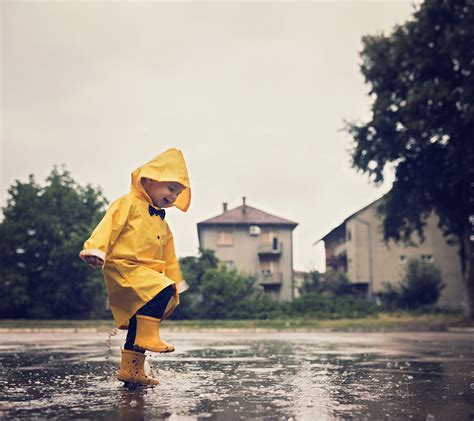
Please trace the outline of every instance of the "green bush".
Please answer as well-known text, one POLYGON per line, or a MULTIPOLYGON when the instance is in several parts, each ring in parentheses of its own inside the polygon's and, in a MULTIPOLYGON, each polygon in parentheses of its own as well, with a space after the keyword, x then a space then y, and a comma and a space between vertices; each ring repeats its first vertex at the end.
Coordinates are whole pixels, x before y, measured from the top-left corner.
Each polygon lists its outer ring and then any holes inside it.
POLYGON ((171 317, 176 320, 189 319, 197 319, 201 318, 201 305, 203 302, 203 297, 201 291, 201 285, 203 281, 203 277, 206 272, 211 269, 216 269, 218 266, 218 260, 215 256, 214 251, 210 250, 199 249, 199 255, 185 257, 180 259, 180 264, 183 276, 189 286, 188 290, 180 296, 180 305, 176 308, 171 317))
POLYGON ((402 308, 401 303, 401 297, 400 292, 398 287, 396 287, 389 283, 385 282, 383 285, 382 291, 379 295, 379 297, 385 310, 391 311, 396 310, 402 308))
POLYGON ((297 299, 291 302, 279 302, 272 299, 255 285, 255 279, 220 265, 212 250, 200 250, 200 255, 196 257, 185 257, 180 260, 182 272, 190 287, 186 293, 181 295, 181 304, 172 315, 172 319, 250 319, 261 320, 294 317, 306 317, 324 319, 330 319, 362 317, 376 313, 375 305, 353 295, 347 277, 343 274, 330 271, 324 274, 317 272, 309 273, 305 283, 305 293, 297 299))
POLYGON ((346 273, 328 268, 324 274, 317 271, 313 271, 306 273, 302 287, 300 289, 301 294, 304 295, 310 293, 315 293, 330 296, 340 296, 347 295, 352 296, 358 294, 354 289, 348 278, 346 273))
POLYGON ((386 284, 381 295, 382 301, 388 309, 393 309, 397 308, 413 310, 436 304, 445 285, 442 280, 441 271, 434 264, 415 259, 410 259, 407 264, 407 268, 402 280, 398 286, 394 286, 386 284))
POLYGON ((239 315, 241 319, 253 319, 260 320, 275 319, 288 316, 287 303, 279 303, 271 298, 262 291, 255 288, 254 290, 239 306, 239 315))
POLYGON ((242 304, 250 298, 254 291, 253 290, 254 279, 240 274, 233 270, 227 270, 224 265, 216 269, 210 269, 204 273, 200 290, 202 297, 202 301, 200 305, 200 318, 207 319, 234 319, 245 318, 245 313, 242 308, 242 304))
POLYGON ((298 317, 307 316, 323 319, 354 318, 371 315, 377 312, 376 306, 364 299, 348 295, 342 296, 329 296, 316 293, 310 293, 304 295, 293 301, 290 305, 290 310, 289 315, 298 317))

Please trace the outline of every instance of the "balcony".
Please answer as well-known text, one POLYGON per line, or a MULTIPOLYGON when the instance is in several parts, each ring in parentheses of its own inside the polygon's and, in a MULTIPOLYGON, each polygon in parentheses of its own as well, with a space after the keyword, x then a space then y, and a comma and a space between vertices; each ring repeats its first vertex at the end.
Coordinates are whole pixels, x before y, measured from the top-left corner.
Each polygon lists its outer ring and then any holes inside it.
POLYGON ((339 255, 347 253, 347 244, 345 241, 344 243, 338 244, 334 249, 334 254, 335 256, 339 256, 339 255))
POLYGON ((281 242, 275 239, 274 240, 274 241, 270 243, 261 243, 258 248, 258 254, 261 255, 280 255, 282 249, 281 242))
POLYGON ((342 270, 342 271, 347 273, 348 268, 347 255, 345 254, 340 254, 342 255, 334 256, 334 255, 326 257, 326 267, 329 268, 329 267, 335 270, 335 271, 339 271, 342 270))
POLYGON ((265 272, 263 270, 260 276, 259 283, 261 285, 281 285, 282 283, 283 277, 281 272, 265 272))

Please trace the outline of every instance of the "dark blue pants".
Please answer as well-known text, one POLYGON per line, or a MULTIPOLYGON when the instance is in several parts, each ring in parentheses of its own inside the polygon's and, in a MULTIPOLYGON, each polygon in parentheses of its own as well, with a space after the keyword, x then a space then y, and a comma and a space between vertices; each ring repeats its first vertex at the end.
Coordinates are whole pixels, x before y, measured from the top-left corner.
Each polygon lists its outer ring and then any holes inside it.
MULTIPOLYGON (((159 319, 161 319, 168 303, 170 299, 174 296, 174 289, 172 284, 164 289, 151 300, 138 310, 136 314, 147 316, 159 319)), ((136 330, 137 320, 135 315, 129 320, 129 324, 128 331, 126 341, 124 345, 124 349, 129 350, 135 350, 134 345, 136 334, 136 330)), ((145 352, 144 350, 139 352, 145 352)))

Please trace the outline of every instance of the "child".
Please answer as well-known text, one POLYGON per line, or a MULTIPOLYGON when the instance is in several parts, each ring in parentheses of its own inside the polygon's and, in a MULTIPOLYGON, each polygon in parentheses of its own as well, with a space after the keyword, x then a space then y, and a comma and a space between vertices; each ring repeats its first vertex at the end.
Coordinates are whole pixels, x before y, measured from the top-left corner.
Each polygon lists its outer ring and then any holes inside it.
POLYGON ((154 385, 159 382, 155 379, 147 376, 144 369, 145 350, 156 352, 174 352, 174 346, 161 340, 159 332, 160 322, 168 317, 179 302, 179 293, 185 289, 178 261, 175 254, 172 234, 165 220, 165 208, 174 206, 183 211, 189 209, 191 197, 190 183, 184 158, 179 149, 168 149, 132 173, 131 191, 111 204, 105 215, 84 245, 79 257, 93 267, 102 267, 109 298, 110 306, 117 328, 128 329, 126 342, 121 352, 121 362, 118 379, 125 382, 147 385, 154 385))

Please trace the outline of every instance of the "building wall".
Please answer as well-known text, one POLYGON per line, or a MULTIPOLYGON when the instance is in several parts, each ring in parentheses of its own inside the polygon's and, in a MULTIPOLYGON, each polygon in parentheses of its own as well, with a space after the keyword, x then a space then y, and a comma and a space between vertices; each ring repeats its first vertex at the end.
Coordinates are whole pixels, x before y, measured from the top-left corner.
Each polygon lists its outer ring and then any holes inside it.
POLYGON ((303 286, 305 282, 305 278, 306 272, 298 271, 294 271, 293 274, 293 284, 294 282, 293 289, 293 296, 294 298, 298 298, 302 295, 300 291, 303 286))
POLYGON ((246 274, 254 276, 259 279, 261 272, 261 261, 274 261, 272 267, 282 273, 282 283, 279 288, 271 287, 266 287, 270 295, 278 300, 285 301, 292 299, 292 230, 288 228, 282 228, 275 226, 266 227, 260 226, 263 232, 259 235, 249 235, 249 226, 219 227, 206 226, 200 228, 200 246, 204 248, 214 250, 217 258, 223 262, 227 262, 229 267, 233 266, 239 271, 246 274), (258 250, 266 231, 271 231, 274 237, 278 238, 281 248, 281 254, 269 257, 259 257, 258 250), (231 245, 220 245, 218 240, 220 231, 232 232, 233 241, 231 245))
POLYGON ((464 299, 461 268, 457 246, 448 245, 438 226, 438 217, 434 214, 429 217, 425 231, 425 241, 421 244, 417 236, 413 236, 413 240, 419 245, 415 247, 399 245, 392 241, 386 245, 383 241, 380 225, 380 221, 376 215, 375 206, 371 206, 347 221, 346 226, 346 246, 348 261, 348 276, 352 282, 369 282, 369 259, 372 258, 372 281, 373 293, 377 293, 382 290, 384 282, 395 284, 400 282, 405 270, 407 261, 411 258, 422 258, 429 259, 430 255, 434 264, 441 270, 443 280, 446 285, 439 300, 439 304, 448 307, 458 308, 464 305, 464 299), (371 256, 369 256, 369 227, 360 220, 370 223, 371 244, 371 256))

